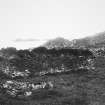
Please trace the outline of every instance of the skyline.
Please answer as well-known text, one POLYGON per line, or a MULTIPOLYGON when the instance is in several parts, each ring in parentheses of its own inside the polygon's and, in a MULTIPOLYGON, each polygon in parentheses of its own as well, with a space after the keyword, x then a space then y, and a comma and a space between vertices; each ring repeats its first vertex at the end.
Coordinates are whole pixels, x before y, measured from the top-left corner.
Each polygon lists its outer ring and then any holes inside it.
POLYGON ((15 47, 19 49, 20 48, 27 48, 39 46, 50 39, 53 39, 57 37, 63 37, 70 40, 77 39, 85 37, 94 35, 97 33, 105 31, 105 5, 104 7, 105 1, 103 0, 55 0, 0 0, 0 48, 5 47, 15 47))

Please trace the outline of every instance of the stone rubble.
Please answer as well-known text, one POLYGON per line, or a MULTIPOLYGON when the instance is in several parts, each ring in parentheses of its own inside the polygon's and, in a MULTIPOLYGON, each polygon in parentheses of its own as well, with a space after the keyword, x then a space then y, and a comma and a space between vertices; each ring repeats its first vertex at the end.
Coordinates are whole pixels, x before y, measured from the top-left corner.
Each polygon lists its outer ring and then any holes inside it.
POLYGON ((42 82, 37 84, 26 82, 20 82, 9 80, 10 81, 5 81, 2 86, 3 89, 6 89, 6 93, 11 96, 14 97, 18 96, 19 98, 21 96, 26 97, 31 96, 33 91, 37 90, 38 89, 43 89, 47 87, 48 90, 48 88, 51 89, 52 88, 53 90, 53 83, 50 81, 46 82, 42 82))

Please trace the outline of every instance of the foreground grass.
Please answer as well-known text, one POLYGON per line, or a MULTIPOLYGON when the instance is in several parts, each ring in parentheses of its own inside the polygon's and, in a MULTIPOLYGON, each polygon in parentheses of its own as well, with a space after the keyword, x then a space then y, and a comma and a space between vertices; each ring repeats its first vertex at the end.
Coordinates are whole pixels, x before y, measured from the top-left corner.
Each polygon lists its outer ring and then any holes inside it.
POLYGON ((104 61, 105 59, 97 58, 95 63, 96 69, 93 71, 89 70, 88 72, 84 71, 78 72, 72 72, 68 74, 53 75, 38 77, 32 78, 27 81, 29 81, 33 82, 44 81, 50 81, 54 84, 54 88, 52 89, 44 89, 38 90, 33 92, 33 95, 27 98, 20 98, 22 99, 16 98, 12 98, 8 96, 4 93, 5 94, 0 94, 0 104, 3 105, 105 105, 105 78, 104 61), (101 62, 98 61, 100 60, 101 62))

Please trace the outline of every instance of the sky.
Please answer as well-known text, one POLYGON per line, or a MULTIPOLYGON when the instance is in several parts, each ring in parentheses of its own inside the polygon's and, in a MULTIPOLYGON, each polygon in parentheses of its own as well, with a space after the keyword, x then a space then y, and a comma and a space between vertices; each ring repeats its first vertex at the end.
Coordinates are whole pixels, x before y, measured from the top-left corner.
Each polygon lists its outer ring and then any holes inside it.
POLYGON ((95 35, 93 34, 105 31, 105 0, 0 0, 0 48, 7 47, 15 47, 18 49, 22 49, 34 47, 38 46, 44 43, 48 40, 51 39, 58 37, 63 37, 70 40, 75 39, 82 38, 88 36, 95 35))

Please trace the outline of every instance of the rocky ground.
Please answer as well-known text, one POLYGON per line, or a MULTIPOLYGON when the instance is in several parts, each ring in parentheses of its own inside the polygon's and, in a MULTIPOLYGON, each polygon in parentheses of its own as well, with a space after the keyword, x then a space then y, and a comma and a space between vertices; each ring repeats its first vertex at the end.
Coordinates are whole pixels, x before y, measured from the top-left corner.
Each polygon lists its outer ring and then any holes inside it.
POLYGON ((104 101, 105 95, 105 72, 104 67, 105 69, 105 57, 103 56, 97 56, 94 60, 88 59, 86 61, 84 65, 80 64, 79 66, 77 65, 76 69, 70 68, 72 69, 67 70, 66 71, 64 66, 61 66, 61 70, 57 69, 51 69, 48 71, 40 72, 36 75, 32 77, 28 77, 29 73, 28 71, 23 72, 15 72, 13 68, 6 68, 5 70, 5 66, 2 70, 6 71, 7 74, 13 78, 7 78, 0 77, 0 105, 105 105, 105 99, 104 101), (14 78, 21 75, 21 76, 25 76, 25 78, 14 78), (8 69, 13 69, 12 72, 8 72, 8 69), (88 61, 88 66, 87 64, 88 61))
POLYGON ((50 75, 46 75, 29 79, 26 80, 18 80, 18 82, 14 81, 11 82, 9 79, 8 82, 4 80, 4 89, 1 88, 0 93, 0 104, 3 105, 105 105, 105 99, 104 101, 105 93, 105 75, 104 64, 105 58, 104 58, 99 57, 95 59, 95 64, 94 64, 96 68, 93 70, 86 71, 82 71, 66 73, 50 75), (19 84, 20 83, 19 89, 24 88, 25 89, 25 82, 24 82, 23 86, 21 82, 22 81, 27 81, 27 83, 33 83, 33 86, 32 84, 28 84, 31 89, 27 90, 27 89, 18 94, 20 94, 19 98, 16 94, 16 96, 12 95, 11 96, 9 92, 6 92, 6 89, 9 86, 11 92, 11 86, 14 91, 17 89, 18 91, 18 87, 17 87, 19 84), (25 93, 26 96, 25 97, 21 95, 21 94, 25 93), (15 84, 14 89, 13 87, 13 83, 15 84), (32 90, 32 94, 30 91, 28 90, 32 90), (44 81, 46 82, 43 82, 44 81), (8 83, 8 86, 7 85, 8 83))

